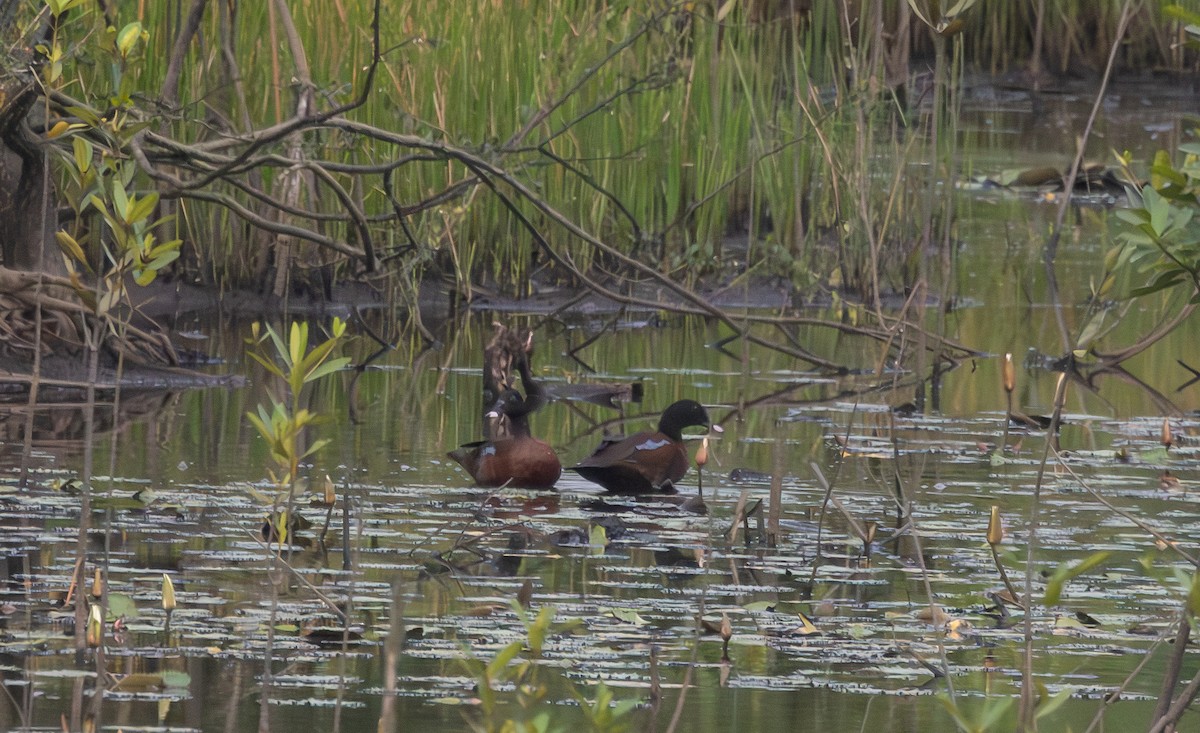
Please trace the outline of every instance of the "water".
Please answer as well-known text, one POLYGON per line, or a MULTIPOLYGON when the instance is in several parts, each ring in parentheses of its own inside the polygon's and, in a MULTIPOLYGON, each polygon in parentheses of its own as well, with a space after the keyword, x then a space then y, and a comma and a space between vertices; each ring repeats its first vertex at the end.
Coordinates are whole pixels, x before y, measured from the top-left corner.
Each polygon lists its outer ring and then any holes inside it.
MULTIPOLYGON (((336 510, 305 505, 300 512, 313 522, 279 580, 270 717, 276 730, 373 728, 385 703, 383 637, 402 624, 408 639, 397 666, 397 719, 424 730, 461 730, 466 714, 521 718, 514 661, 498 685, 503 703, 493 711, 479 702, 478 669, 511 643, 528 639, 533 613, 551 606, 556 614, 542 653, 523 678, 530 713, 547 710, 560 727, 582 723, 572 690, 590 698, 601 680, 622 700, 639 700, 635 726, 666 729, 687 676, 686 730, 781 729, 809 719, 817 729, 953 730, 942 698, 950 686, 930 673, 946 656, 959 712, 973 721, 1002 706, 1011 724, 1021 664, 1022 628, 999 622, 983 593, 1003 586, 985 538, 991 505, 999 506, 1008 533, 999 555, 1015 585, 1023 587, 1026 540, 1044 433, 1012 427, 1004 461, 991 458, 1005 436, 999 355, 1063 354, 1056 310, 1073 334, 1114 233, 1114 217, 1103 207, 1082 209, 1058 259, 1058 299, 1049 295, 1039 247, 1054 209, 1031 195, 962 191, 948 336, 983 353, 944 374, 935 409, 909 416, 889 409, 915 399, 913 375, 830 377, 771 351, 750 348, 746 362, 708 346, 728 334, 704 320, 675 318, 620 328, 577 354, 595 373, 568 354, 607 318, 552 321, 538 327, 535 366, 546 383, 643 380, 646 401, 617 410, 557 401, 533 416, 533 428, 569 465, 590 452, 605 428, 631 432, 652 425, 662 407, 684 396, 703 401, 724 428, 703 477, 707 516, 655 502, 597 509, 597 489, 568 471, 554 493, 478 490, 445 452, 479 437, 481 351, 495 314, 482 313, 445 326, 439 351, 404 345, 372 365, 352 391, 350 374, 340 374, 313 394, 309 406, 331 417, 314 434, 332 441, 304 471, 316 483, 328 474, 340 490, 336 510), (729 478, 739 468, 782 476, 783 505, 778 546, 765 546, 752 516, 749 536, 728 537, 740 499, 765 499, 770 483, 729 478), (295 576, 338 603, 352 597, 354 636, 346 649, 301 638, 308 624, 333 625, 335 613, 295 576), (896 483, 913 503, 921 548, 896 520, 896 483), (720 635, 695 636, 697 615, 716 627, 726 615, 733 632, 725 663, 720 635), (928 590, 949 618, 967 622, 944 636, 928 621, 928 590), (533 590, 531 615, 523 621, 511 605, 527 581, 533 590), (869 557, 853 526, 879 524, 869 557), (828 504, 813 465, 832 483, 841 508, 828 504), (607 547, 587 545, 598 520, 607 525, 607 547), (357 573, 342 570, 342 541, 348 539, 357 573), (661 707, 649 705, 651 684, 664 688, 661 707), (341 508, 353 504, 344 536, 341 508), (315 540, 329 521, 324 548, 315 540)), ((0 664, 10 697, 0 695, 0 726, 58 727, 62 715, 75 727, 91 714, 106 729, 250 730, 257 726, 267 625, 272 623, 268 555, 260 542, 270 457, 244 415, 269 399, 271 381, 239 352, 246 324, 205 322, 212 352, 228 360, 222 370, 249 374, 250 385, 166 396, 128 394, 97 444, 98 490, 114 509, 97 513, 86 574, 108 554, 109 591, 131 598, 139 613, 107 646, 107 670, 117 674, 187 672, 180 685, 94 693, 93 662, 77 665, 52 601, 65 592, 73 565, 78 498, 50 487, 82 466, 78 413, 53 407, 38 414, 30 491, 16 490, 25 413, 6 412, 0 546, 6 556, 0 664), (180 599, 167 636, 158 597, 162 572, 172 575, 180 599), (149 488, 157 497, 145 507, 131 496, 149 488)), ((1190 376, 1175 361, 1200 366, 1200 348, 1184 327, 1119 373, 1069 390, 1061 439, 1067 469, 1051 464, 1041 491, 1035 603, 1054 570, 1105 549, 1107 561, 1068 583, 1057 607, 1035 606, 1035 673, 1051 694, 1067 689, 1070 697, 1043 725, 1082 730, 1146 653, 1156 655, 1105 715, 1106 730, 1144 727, 1160 685, 1169 645, 1155 643, 1177 614, 1183 592, 1173 570, 1191 567, 1094 497, 1093 492, 1182 541, 1200 532, 1195 482, 1198 386, 1176 391, 1190 376), (1169 416, 1178 441, 1168 454, 1158 444, 1163 416, 1169 416)), ((1019 99, 997 98, 963 118, 974 169, 987 171, 1069 157, 1069 144, 1090 99, 1055 97, 1034 123, 1019 99)), ((1108 102, 1099 146, 1147 151, 1177 141, 1192 99, 1145 105, 1157 92, 1125 88, 1108 102)), ((1019 370, 1013 406, 1031 414, 1049 414, 1057 375, 1031 361, 1019 370)), ((871 367, 879 349, 826 330, 801 329, 800 342, 822 355, 871 367)), ((1156 324, 1161 303, 1147 301, 1120 315, 1110 342, 1125 342, 1156 324)), ((511 327, 539 324, 538 316, 504 315, 511 327)), ((361 362, 372 348, 360 339, 350 351, 361 362)), ((694 470, 681 492, 697 492, 694 470)))

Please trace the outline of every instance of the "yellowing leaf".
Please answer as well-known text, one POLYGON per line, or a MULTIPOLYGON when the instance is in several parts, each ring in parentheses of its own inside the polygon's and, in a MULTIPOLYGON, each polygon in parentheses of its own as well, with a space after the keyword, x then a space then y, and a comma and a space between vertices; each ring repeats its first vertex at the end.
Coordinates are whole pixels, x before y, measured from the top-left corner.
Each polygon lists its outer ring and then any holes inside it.
POLYGON ((70 124, 64 120, 60 120, 55 123, 47 133, 47 138, 52 139, 57 138, 69 130, 70 124))
POLYGON ((794 630, 792 633, 805 636, 819 633, 820 632, 810 619, 810 618, 803 613, 797 613, 801 623, 801 626, 794 630))
POLYGON ((116 41, 116 46, 122 57, 128 57, 143 34, 143 29, 140 22, 133 22, 128 24, 118 33, 116 41))
POLYGON ((90 267, 85 254, 78 242, 69 233, 60 230, 55 232, 55 238, 60 248, 70 257, 74 260, 82 264, 90 270, 90 267))
POLYGON ((608 543, 607 532, 605 527, 599 524, 594 524, 589 531, 589 545, 592 554, 603 554, 608 543))

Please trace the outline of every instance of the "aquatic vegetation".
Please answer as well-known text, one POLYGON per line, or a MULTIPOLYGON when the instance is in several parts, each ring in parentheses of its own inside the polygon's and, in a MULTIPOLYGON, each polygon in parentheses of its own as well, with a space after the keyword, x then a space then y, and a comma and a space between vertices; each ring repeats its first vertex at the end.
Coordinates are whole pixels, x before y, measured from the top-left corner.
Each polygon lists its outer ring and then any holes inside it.
MULTIPOLYGON (((186 395, 131 416, 112 407, 110 475, 94 475, 95 428, 68 434, 73 418, 48 419, 61 433, 24 429, 20 478, 0 486, 0 544, 12 560, 0 604, 11 668, 30 694, 1 702, 25 727, 50 726, 90 704, 99 724, 204 728, 413 726, 491 730, 666 725, 704 731, 759 726, 804 713, 833 729, 1044 727, 1143 727, 1189 702, 1182 683, 1199 585, 1190 537, 1195 537, 1196 396, 1160 387, 1175 373, 1158 362, 1137 380, 1098 385, 1059 341, 1045 313, 1056 312, 1076 345, 1105 344, 1124 334, 1088 326, 1102 298, 1088 298, 1107 232, 1105 211, 1076 210, 1078 245, 1063 292, 1044 284, 1039 247, 1052 224, 1040 200, 942 189, 957 150, 945 136, 938 171, 906 172, 941 122, 895 138, 889 93, 873 87, 871 41, 796 56, 791 22, 762 23, 739 4, 682 7, 652 18, 623 6, 590 3, 578 16, 532 5, 483 4, 484 24, 414 2, 385 78, 411 106, 380 111, 425 146, 395 179, 360 194, 378 216, 387 185, 400 201, 450 191, 437 210, 407 211, 390 255, 413 280, 438 261, 463 284, 514 277, 521 287, 547 283, 541 254, 571 252, 575 261, 633 272, 621 252, 649 253, 652 265, 682 280, 738 260, 729 282, 765 292, 755 274, 782 273, 787 287, 824 281, 842 299, 815 317, 707 319, 621 309, 528 319, 547 339, 538 381, 644 382, 650 405, 694 396, 727 431, 686 447, 702 451, 704 517, 660 498, 612 502, 570 475, 552 492, 466 488, 444 453, 477 433, 483 400, 474 361, 492 315, 448 321, 437 352, 415 337, 379 358, 358 352, 352 389, 341 380, 343 325, 318 345, 315 322, 250 332, 255 385, 186 395), (503 187, 523 185, 615 239, 614 252, 588 246, 503 187), (882 294, 966 259, 901 305, 884 307, 882 294), (772 340, 854 368, 810 372, 772 340), (299 477, 335 475, 314 502, 300 501, 299 477), (55 624, 73 616, 86 669, 55 624), (578 98, 549 80, 569 68, 578 98), (946 357, 950 335, 972 348, 946 357), (871 318, 887 327, 857 341, 871 318), (784 70, 751 73, 776 56, 784 70), (744 252, 724 236, 749 232, 744 252), (626 50, 650 55, 651 67, 625 57, 626 50), (911 206, 946 197, 953 208, 911 206)), ((1159 271, 1148 283, 1177 302, 1195 286, 1191 215, 1152 184, 1148 207, 1123 216, 1134 228, 1121 269, 1144 263, 1159 271)), ((547 406, 546 443, 580 458, 608 428, 651 426, 658 414, 639 405, 562 402, 547 406)), ((348 163, 375 160, 379 152, 347 143, 370 104, 325 132, 348 163)), ((992 32, 998 4, 980 4, 956 29, 964 38, 992 32)), ((362 12, 338 5, 294 4, 321 45, 319 12, 362 12)), ((1195 340, 1166 332, 1167 362, 1194 360, 1195 340)), ((319 60, 358 81, 352 55, 323 46, 319 60)), ((927 111, 955 109, 956 51, 944 58, 946 100, 927 111)), ((287 117, 281 94, 250 95, 258 113, 287 117)), ((235 277, 246 251, 230 245, 218 277, 235 277)), ((805 19, 812 29, 840 26, 827 3, 805 19)), ((269 30, 275 2, 242 9, 269 30)), ((220 332, 211 349, 236 364, 241 355, 220 332)), ((217 56, 196 58, 197 89, 217 56)), ((283 45, 263 43, 236 53, 276 53, 283 45)), ((1139 331, 1148 322, 1129 314, 1121 325, 1139 331)), ((345 51, 366 42, 340 36, 345 51)))

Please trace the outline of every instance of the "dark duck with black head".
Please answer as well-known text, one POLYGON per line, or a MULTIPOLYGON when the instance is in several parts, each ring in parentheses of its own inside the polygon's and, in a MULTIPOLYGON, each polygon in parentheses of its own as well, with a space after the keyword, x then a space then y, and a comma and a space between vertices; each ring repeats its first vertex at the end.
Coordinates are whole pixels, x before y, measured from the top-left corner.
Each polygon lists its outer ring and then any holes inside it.
POLYGON ((586 458, 571 469, 614 494, 676 493, 675 485, 687 473, 690 463, 683 441, 682 430, 690 426, 710 427, 710 419, 704 407, 694 400, 686 399, 671 404, 662 414, 655 432, 647 431, 623 438, 606 439, 586 458))
POLYGON ((526 394, 524 399, 516 389, 504 388, 484 418, 486 440, 463 445, 447 454, 469 472, 478 485, 492 488, 505 486, 533 489, 547 489, 554 486, 561 474, 561 463, 553 449, 546 443, 532 436, 528 421, 529 415, 547 402, 540 385, 533 379, 527 359, 521 357, 516 363, 526 394))

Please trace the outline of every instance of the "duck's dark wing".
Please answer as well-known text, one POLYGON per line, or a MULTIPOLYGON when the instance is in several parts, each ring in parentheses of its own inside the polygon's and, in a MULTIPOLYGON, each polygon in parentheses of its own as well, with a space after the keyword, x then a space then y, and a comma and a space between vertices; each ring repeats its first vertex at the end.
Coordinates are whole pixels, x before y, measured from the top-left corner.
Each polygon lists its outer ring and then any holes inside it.
POLYGON ((645 493, 659 491, 674 491, 666 487, 680 479, 688 468, 688 460, 682 445, 659 433, 644 432, 618 441, 605 441, 591 455, 572 468, 584 477, 615 493, 645 493))

